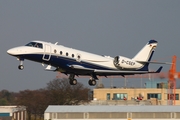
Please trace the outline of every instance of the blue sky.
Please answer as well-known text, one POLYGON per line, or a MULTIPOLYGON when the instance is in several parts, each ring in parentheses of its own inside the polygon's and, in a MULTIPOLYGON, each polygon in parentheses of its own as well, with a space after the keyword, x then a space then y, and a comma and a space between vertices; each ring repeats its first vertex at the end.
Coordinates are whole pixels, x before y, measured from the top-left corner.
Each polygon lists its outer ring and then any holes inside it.
MULTIPOLYGON (((31 61, 25 60, 24 65, 25 67, 23 71, 18 70, 19 61, 18 61, 13 57, 8 55, 6 52, 10 48, 23 45, 33 40, 39 40, 48 41, 53 43, 58 42, 62 45, 102 55, 108 55, 113 57, 120 55, 132 58, 150 39, 154 39, 159 42, 152 60, 166 61, 170 63, 172 55, 180 56, 179 50, 180 36, 179 31, 180 33, 180 15, 179 13, 180 9, 179 5, 180 1, 176 0, 171 1, 169 0, 123 0, 75 0, 55 0, 51 1, 47 0, 31 0, 27 1, 21 0, 12 1, 1 0, 0 4, 0 73, 1 77, 0 90, 5 89, 11 91, 16 91, 28 89, 38 89, 46 86, 48 82, 56 77, 57 73, 44 71, 44 69, 40 63, 35 63, 31 61)), ((106 87, 110 87, 110 82, 108 79, 102 78, 103 83, 106 87)), ((129 81, 131 85, 138 86, 141 82, 131 79, 129 81)), ((124 83, 124 79, 113 80, 119 86, 124 83)), ((85 78, 78 80, 88 86, 88 78, 85 78)), ((170 66, 164 65, 163 71, 168 71, 170 66)), ((151 65, 151 69, 156 69, 160 65, 151 65)), ((179 70, 179 61, 177 61, 177 70, 179 70)))

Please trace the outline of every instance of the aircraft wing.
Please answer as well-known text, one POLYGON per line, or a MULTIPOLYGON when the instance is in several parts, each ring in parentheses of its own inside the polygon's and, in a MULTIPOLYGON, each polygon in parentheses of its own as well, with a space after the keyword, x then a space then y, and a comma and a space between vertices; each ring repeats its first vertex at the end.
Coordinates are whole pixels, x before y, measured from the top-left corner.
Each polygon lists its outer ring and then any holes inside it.
POLYGON ((127 75, 142 74, 155 73, 159 73, 162 69, 162 65, 158 70, 154 71, 137 71, 123 70, 96 70, 93 72, 97 75, 102 76, 107 76, 120 75, 125 76, 123 75, 127 75))
POLYGON ((97 75, 128 75, 139 74, 154 73, 158 73, 162 70, 162 66, 156 71, 139 71, 125 70, 104 70, 94 69, 88 68, 78 65, 71 65, 68 67, 72 67, 70 68, 84 71, 88 71, 90 73, 95 73, 97 75))
POLYGON ((133 74, 144 73, 148 73, 148 71, 131 71, 117 70, 96 70, 93 72, 98 73, 117 73, 122 74, 120 73, 124 74, 122 73, 129 74, 127 73, 132 74, 135 73, 133 74))

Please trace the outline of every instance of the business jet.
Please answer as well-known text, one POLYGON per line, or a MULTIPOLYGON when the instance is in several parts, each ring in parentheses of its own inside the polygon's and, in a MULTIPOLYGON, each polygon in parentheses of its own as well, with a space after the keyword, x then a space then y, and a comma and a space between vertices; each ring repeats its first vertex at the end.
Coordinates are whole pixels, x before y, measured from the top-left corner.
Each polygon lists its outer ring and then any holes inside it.
POLYGON ((23 62, 25 59, 37 62, 42 63, 42 65, 46 64, 47 65, 46 70, 58 71, 67 75, 68 75, 69 79, 69 83, 72 85, 76 85, 77 83, 77 79, 76 81, 75 76, 79 76, 81 75, 86 76, 90 76, 88 83, 92 86, 96 85, 96 80, 98 80, 98 76, 105 76, 105 77, 117 75, 125 76, 128 75, 141 74, 154 73, 158 73, 162 70, 162 66, 156 71, 150 71, 148 67, 150 62, 151 63, 158 63, 156 62, 152 62, 151 59, 158 42, 155 40, 150 40, 132 59, 122 56, 111 57, 109 56, 99 55, 79 50, 67 47, 60 45, 58 45, 58 43, 53 44, 48 42, 40 41, 33 41, 29 43, 24 46, 16 47, 8 50, 7 53, 10 55, 17 57, 21 64, 17 67, 21 70, 22 70, 24 69, 23 62), (52 65, 54 68, 56 69, 52 69, 52 65))

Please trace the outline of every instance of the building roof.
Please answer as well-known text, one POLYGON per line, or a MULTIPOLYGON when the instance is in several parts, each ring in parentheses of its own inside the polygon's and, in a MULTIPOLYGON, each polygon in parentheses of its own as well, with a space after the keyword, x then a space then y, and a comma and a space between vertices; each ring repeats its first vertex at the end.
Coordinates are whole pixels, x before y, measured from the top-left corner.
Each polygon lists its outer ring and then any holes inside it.
POLYGON ((103 105, 95 106, 83 105, 75 106, 61 105, 63 106, 59 105, 49 105, 45 112, 45 113, 54 112, 84 112, 82 113, 87 112, 180 112, 180 106, 127 106, 111 105, 103 105))

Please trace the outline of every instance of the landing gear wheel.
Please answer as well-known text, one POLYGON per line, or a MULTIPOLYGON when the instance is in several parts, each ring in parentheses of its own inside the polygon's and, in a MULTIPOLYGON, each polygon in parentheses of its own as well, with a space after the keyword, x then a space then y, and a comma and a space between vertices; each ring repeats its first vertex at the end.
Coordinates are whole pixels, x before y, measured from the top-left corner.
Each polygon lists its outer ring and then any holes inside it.
POLYGON ((24 66, 23 65, 19 65, 18 68, 19 70, 23 70, 24 68, 24 66))
POLYGON ((73 85, 76 85, 77 84, 77 80, 75 79, 72 81, 73 85))
POLYGON ((24 68, 23 64, 24 58, 20 58, 22 57, 18 58, 18 59, 20 62, 20 63, 18 67, 19 70, 23 70, 24 68))
POLYGON ((92 85, 92 81, 91 83, 92 80, 89 80, 88 83, 90 85, 92 85))
POLYGON ((92 80, 91 82, 94 87, 96 84, 96 80, 92 80))
POLYGON ((90 86, 95 86, 96 84, 96 80, 89 80, 88 82, 90 86))
POLYGON ((69 81, 70 85, 76 85, 77 84, 77 80, 76 79, 72 79, 70 80, 69 81))
POLYGON ((71 85, 76 85, 77 84, 77 80, 73 78, 76 76, 74 74, 70 74, 69 79, 70 86, 71 85))

